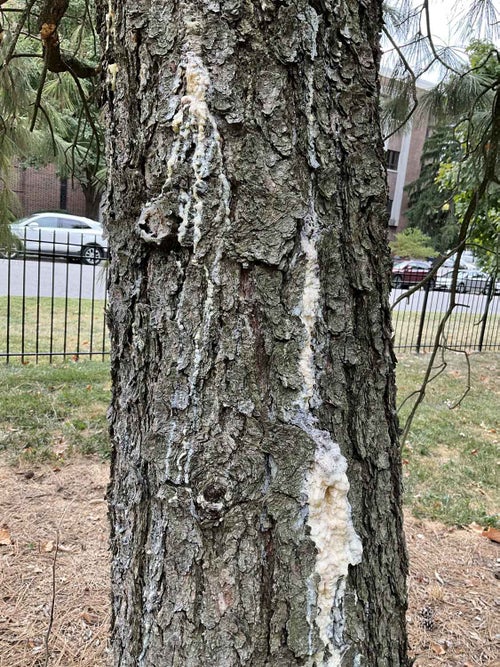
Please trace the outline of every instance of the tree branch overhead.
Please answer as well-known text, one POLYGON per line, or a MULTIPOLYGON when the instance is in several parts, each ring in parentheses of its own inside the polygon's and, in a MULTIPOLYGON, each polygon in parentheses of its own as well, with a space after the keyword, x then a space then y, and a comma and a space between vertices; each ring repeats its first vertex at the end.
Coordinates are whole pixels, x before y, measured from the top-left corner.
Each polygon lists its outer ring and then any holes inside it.
POLYGON ((61 49, 58 28, 60 22, 64 16, 69 6, 69 0, 48 0, 42 7, 38 24, 39 32, 43 45, 43 52, 48 71, 56 73, 70 72, 75 76, 79 78, 89 78, 95 76, 99 73, 100 67, 86 63, 69 54, 65 54, 61 49))

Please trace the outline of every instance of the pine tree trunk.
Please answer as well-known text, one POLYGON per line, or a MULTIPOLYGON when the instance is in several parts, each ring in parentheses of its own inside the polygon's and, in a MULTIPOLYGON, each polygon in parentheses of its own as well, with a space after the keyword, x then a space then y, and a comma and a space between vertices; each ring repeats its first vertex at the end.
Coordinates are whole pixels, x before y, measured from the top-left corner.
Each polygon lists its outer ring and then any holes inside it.
POLYGON ((91 219, 95 220, 99 220, 99 214, 100 204, 102 197, 102 193, 94 188, 96 187, 81 185, 85 200, 85 216, 91 219))
POLYGON ((381 23, 381 2, 205 0, 101 2, 107 58, 109 191, 106 216, 112 254, 109 317, 112 340, 113 399, 109 418, 114 447, 110 496, 112 530, 113 648, 116 667, 255 667, 407 665, 404 624, 406 559, 402 529, 400 463, 394 407, 394 379, 388 304, 388 256, 386 244, 386 194, 378 113, 378 33, 381 23))

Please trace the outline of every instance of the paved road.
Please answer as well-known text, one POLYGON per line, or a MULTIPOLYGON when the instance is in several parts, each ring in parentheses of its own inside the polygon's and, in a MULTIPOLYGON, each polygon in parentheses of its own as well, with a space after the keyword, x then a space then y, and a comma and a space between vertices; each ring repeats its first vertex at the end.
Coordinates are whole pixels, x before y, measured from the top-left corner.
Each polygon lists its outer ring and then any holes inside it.
MULTIPOLYGON (((106 267, 103 263, 96 267, 63 261, 40 260, 34 258, 26 261, 0 259, 0 296, 6 296, 10 290, 11 296, 26 296, 82 298, 89 299, 105 299, 106 267)), ((457 296, 458 305, 455 312, 481 313, 484 309, 486 297, 479 294, 462 294, 457 296)), ((427 312, 446 312, 449 301, 449 292, 430 291, 426 308, 427 312)), ((396 310, 407 311, 421 311, 425 293, 420 289, 418 292, 403 300, 396 306, 396 310)), ((490 306, 490 313, 498 313, 500 309, 500 296, 495 296, 490 306)), ((391 303, 401 294, 405 295, 408 290, 392 290, 391 295, 391 303)))
POLYGON ((106 266, 102 264, 95 267, 82 264, 63 261, 56 261, 33 258, 26 261, 0 259, 0 296, 5 296, 10 292, 10 296, 45 297, 59 297, 91 299, 104 299, 106 287, 106 266))
MULTIPOLYGON (((457 294, 456 299, 457 305, 455 309, 455 313, 464 312, 476 314, 483 313, 486 303, 487 297, 480 294, 457 294)), ((430 290, 428 294, 428 300, 426 306, 426 312, 446 312, 449 305, 450 293, 443 291, 434 291, 430 290)), ((395 310, 420 312, 422 310, 425 294, 423 290, 419 290, 408 298, 403 299, 395 308, 395 310)), ((498 295, 493 297, 490 307, 490 313, 500 313, 500 298, 498 295)), ((408 290, 392 290, 390 298, 391 304, 401 295, 405 295, 408 290)))

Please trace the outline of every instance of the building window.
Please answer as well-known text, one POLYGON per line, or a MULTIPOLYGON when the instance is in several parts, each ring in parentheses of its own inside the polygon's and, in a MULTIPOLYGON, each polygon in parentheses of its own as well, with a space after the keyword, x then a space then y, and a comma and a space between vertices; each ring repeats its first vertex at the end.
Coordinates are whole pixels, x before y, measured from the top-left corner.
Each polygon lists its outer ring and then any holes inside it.
POLYGON ((392 170, 397 170, 398 166, 399 159, 400 153, 399 151, 389 150, 386 151, 387 169, 392 170))
POLYGON ((389 198, 387 200, 387 212, 390 217, 392 211, 393 199, 389 198))

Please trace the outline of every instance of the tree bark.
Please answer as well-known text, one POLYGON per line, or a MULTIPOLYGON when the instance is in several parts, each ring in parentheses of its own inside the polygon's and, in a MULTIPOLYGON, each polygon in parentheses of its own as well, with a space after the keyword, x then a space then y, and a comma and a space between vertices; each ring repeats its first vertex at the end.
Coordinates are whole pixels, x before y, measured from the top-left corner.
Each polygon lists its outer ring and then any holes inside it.
POLYGON ((90 179, 88 179, 86 183, 80 183, 85 200, 85 216, 94 220, 98 220, 100 212, 100 205, 102 197, 102 191, 98 190, 95 186, 90 184, 90 179))
POLYGON ((113 652, 116 666, 251 667, 406 665, 405 594, 406 558, 402 528, 400 462, 394 401, 394 360, 391 350, 385 182, 378 110, 380 2, 205 0, 101 2, 106 66, 109 187, 106 218, 112 256, 109 295, 113 391, 110 421, 113 448, 110 512, 112 527, 113 652))

